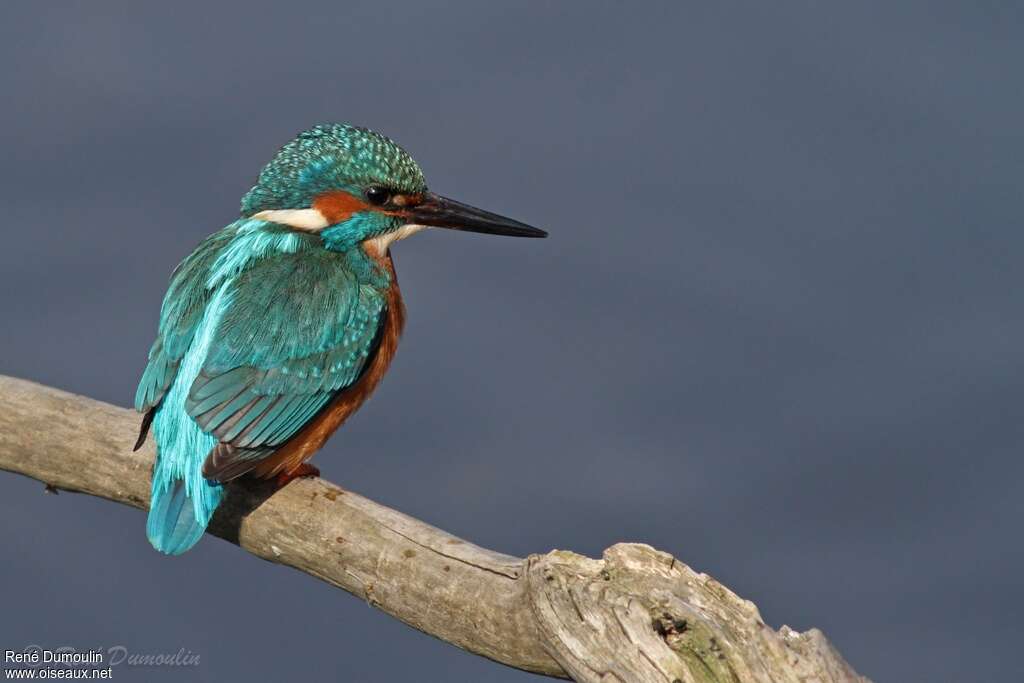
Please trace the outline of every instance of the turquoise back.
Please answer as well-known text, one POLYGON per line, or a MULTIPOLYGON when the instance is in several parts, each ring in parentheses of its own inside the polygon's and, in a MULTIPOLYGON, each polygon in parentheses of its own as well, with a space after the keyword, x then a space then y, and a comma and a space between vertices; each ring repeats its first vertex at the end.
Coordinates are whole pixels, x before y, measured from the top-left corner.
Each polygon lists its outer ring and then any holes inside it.
POLYGON ((262 220, 243 219, 210 236, 175 270, 162 307, 157 336, 136 394, 136 408, 142 412, 156 411, 152 424, 158 455, 153 480, 148 535, 155 548, 173 554, 184 552, 199 539, 224 493, 219 483, 249 471, 290 439, 339 392, 356 381, 374 352, 386 310, 390 274, 358 248, 332 252, 318 236, 297 232, 262 220), (203 472, 204 463, 214 452, 215 473, 203 472))

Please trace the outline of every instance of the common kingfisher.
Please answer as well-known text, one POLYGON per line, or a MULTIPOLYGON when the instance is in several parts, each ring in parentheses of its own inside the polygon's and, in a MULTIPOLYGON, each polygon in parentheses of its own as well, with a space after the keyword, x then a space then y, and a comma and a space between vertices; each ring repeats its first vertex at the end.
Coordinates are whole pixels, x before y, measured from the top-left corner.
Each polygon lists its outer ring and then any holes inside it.
POLYGON ((135 407, 143 416, 136 451, 153 428, 158 456, 153 471, 147 535, 155 549, 175 556, 196 544, 225 495, 224 484, 245 474, 284 483, 295 477, 319 474, 307 461, 377 388, 395 353, 406 315, 389 249, 394 242, 429 227, 522 237, 546 237, 545 231, 429 192, 421 169, 406 151, 384 135, 348 124, 318 125, 285 144, 262 170, 255 185, 242 197, 240 218, 208 237, 174 269, 161 307, 158 332, 136 393, 135 407))

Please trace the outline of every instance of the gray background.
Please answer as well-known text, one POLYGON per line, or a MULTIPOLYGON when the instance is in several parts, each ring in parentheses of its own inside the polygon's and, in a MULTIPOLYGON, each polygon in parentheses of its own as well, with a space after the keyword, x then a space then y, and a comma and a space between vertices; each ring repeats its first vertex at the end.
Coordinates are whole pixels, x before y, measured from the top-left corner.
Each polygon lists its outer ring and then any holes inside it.
MULTIPOLYGON (((534 3, 519 6, 315 3, 227 5, 6 2, 0 12, 0 199, 2 210, 0 370, 124 405, 133 397, 170 269, 204 236, 235 218, 239 198, 278 146, 314 122, 344 120, 372 126, 396 138, 420 161, 434 190, 548 228, 547 242, 432 233, 398 244, 395 256, 410 315, 403 345, 383 387, 315 461, 333 481, 489 547, 518 555, 560 547, 594 555, 618 540, 644 540, 713 575, 759 605, 768 624, 822 628, 859 671, 880 681, 977 681, 1024 675, 1009 668, 1021 636, 1024 349, 1020 214, 1023 13, 1012 3, 748 3, 736 6, 534 3)), ((160 556, 147 546, 142 513, 83 496, 44 497, 37 482, 0 474, 0 533, 2 537, 0 647, 123 644, 136 652, 196 651, 197 669, 114 672, 122 680, 527 680, 525 674, 461 653, 297 572, 263 563, 214 538, 177 560, 160 556)))

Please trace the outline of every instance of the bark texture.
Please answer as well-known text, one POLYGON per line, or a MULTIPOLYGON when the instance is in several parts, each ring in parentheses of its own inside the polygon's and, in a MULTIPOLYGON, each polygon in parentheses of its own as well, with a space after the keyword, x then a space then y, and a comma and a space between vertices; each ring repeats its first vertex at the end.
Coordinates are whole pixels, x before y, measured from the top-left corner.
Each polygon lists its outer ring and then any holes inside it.
MULTIPOLYGON (((264 484, 233 484, 209 531, 266 560, 298 569, 359 597, 413 627, 466 650, 519 669, 579 681, 761 683, 766 681, 840 683, 864 682, 818 630, 798 633, 784 626, 779 632, 765 626, 754 604, 740 598, 707 575, 695 572, 669 555, 642 544, 618 544, 606 550, 601 561, 559 550, 522 559, 486 550, 321 479, 299 479, 276 491, 264 484)), ((152 441, 137 453, 131 452, 140 418, 132 411, 23 380, 0 376, 0 468, 38 479, 53 488, 86 493, 144 509, 148 506, 150 473, 154 456, 152 441)))

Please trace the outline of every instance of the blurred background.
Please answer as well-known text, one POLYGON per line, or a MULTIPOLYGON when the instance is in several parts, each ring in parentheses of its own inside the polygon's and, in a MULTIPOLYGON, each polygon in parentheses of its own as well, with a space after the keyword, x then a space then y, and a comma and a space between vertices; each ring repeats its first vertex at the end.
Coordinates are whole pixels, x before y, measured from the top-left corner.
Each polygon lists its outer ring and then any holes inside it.
MULTIPOLYGON (((433 190, 549 229, 547 242, 433 232, 398 244, 394 252, 409 314, 403 345, 382 388, 314 460, 328 479, 487 547, 518 555, 563 548, 594 556, 618 540, 644 541, 715 577, 758 605, 768 624, 821 628, 859 672, 878 681, 974 681, 1018 678, 1022 582, 1024 339, 1021 210, 1024 12, 1016 3, 748 3, 732 6, 542 3, 74 3, 6 2, 0 10, 0 204, 4 214, 0 260, 0 371, 126 406, 133 399, 170 271, 203 237, 236 218, 239 199, 280 144, 316 122, 345 121, 373 127, 398 140, 421 163, 433 190)), ((198 668, 136 670, 130 680, 433 680, 526 681, 529 675, 479 659, 410 629, 331 587, 209 537, 186 556, 170 560, 149 548, 140 511, 79 495, 44 496, 40 483, 0 472, 0 647, 124 645, 134 652, 192 651, 202 657, 198 668)))

